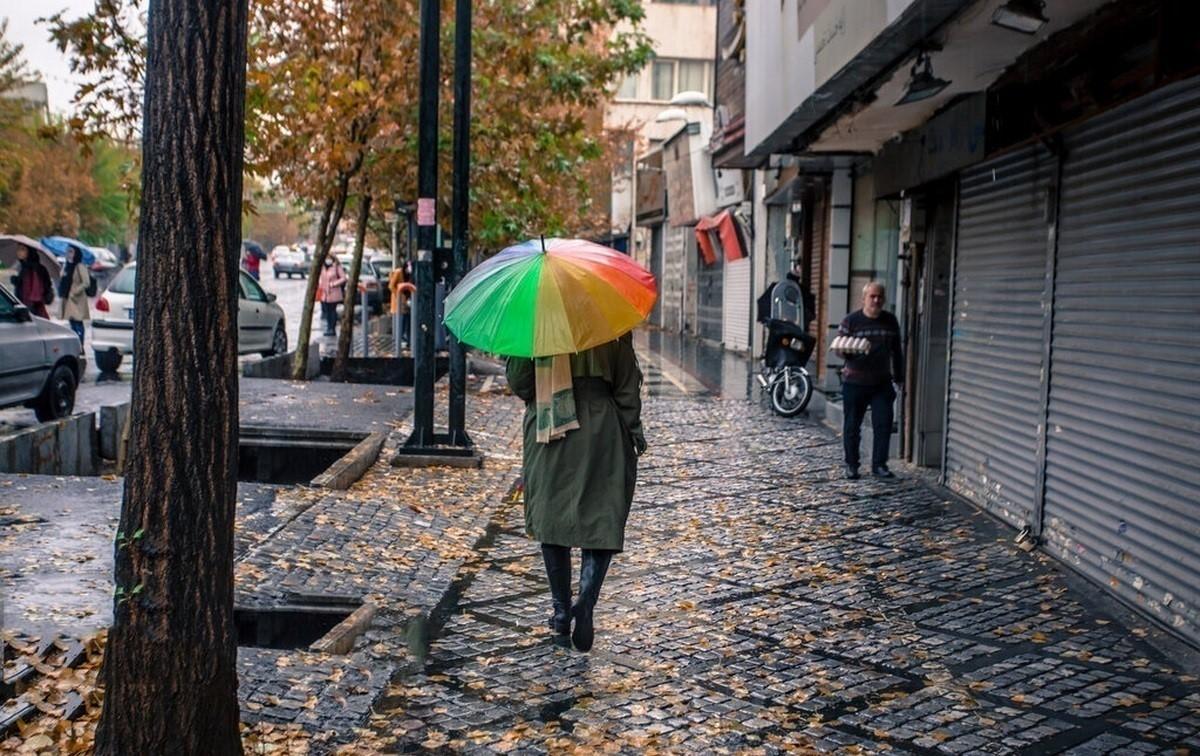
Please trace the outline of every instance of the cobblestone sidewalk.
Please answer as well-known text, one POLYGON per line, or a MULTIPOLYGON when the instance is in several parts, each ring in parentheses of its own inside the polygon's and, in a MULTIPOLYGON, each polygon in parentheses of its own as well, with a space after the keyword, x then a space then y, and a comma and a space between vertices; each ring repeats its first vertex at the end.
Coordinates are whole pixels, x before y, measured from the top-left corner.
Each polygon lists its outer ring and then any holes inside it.
POLYGON ((598 609, 597 647, 588 655, 557 646, 545 627, 548 603, 538 548, 523 537, 520 503, 499 503, 473 557, 465 558, 433 620, 431 653, 417 671, 398 675, 357 743, 361 750, 501 752, 601 751, 987 753, 1183 753, 1200 751, 1200 687, 1142 640, 1145 628, 1128 628, 1091 606, 1043 556, 1021 552, 992 521, 913 478, 894 483, 840 480, 838 441, 816 422, 782 420, 743 402, 693 396, 652 397, 645 406, 652 449, 644 458, 625 551, 615 560, 598 609))

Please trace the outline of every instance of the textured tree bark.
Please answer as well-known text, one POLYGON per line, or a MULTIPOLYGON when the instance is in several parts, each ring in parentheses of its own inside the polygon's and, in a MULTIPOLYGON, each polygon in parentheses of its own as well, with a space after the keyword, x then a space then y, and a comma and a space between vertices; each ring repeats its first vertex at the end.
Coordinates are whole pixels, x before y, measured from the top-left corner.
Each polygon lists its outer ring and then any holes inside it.
POLYGON ((355 320, 355 305, 360 299, 357 289, 361 273, 363 249, 372 196, 365 193, 360 198, 357 219, 355 246, 346 289, 347 293, 341 318, 336 355, 330 376, 332 381, 344 381, 349 357, 355 320))
POLYGON ((318 232, 317 246, 310 268, 302 311, 299 334, 292 369, 292 379, 298 381, 307 380, 306 372, 313 314, 318 283, 323 262, 334 242, 348 196, 349 174, 342 173, 336 188, 336 196, 326 200, 318 232))
POLYGON ((233 537, 238 447, 237 320, 237 270, 240 251, 247 9, 246 0, 150 0, 144 112, 142 194, 129 455, 117 544, 115 612, 101 673, 105 697, 95 745, 99 754, 241 754, 233 599, 233 537))

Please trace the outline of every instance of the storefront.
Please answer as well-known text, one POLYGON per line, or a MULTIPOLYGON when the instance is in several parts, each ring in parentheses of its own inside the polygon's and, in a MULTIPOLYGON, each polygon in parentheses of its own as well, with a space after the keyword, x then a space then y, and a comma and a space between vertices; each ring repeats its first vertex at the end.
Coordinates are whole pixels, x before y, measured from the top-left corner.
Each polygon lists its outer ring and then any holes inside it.
POLYGON ((1199 301, 1194 286, 1200 279, 1200 129, 1200 77, 1162 87, 1061 133, 1061 138, 1022 148, 963 172, 959 184, 957 239, 954 259, 944 480, 949 487, 1041 542, 1060 560, 1191 640, 1200 644, 1200 361, 1199 301))

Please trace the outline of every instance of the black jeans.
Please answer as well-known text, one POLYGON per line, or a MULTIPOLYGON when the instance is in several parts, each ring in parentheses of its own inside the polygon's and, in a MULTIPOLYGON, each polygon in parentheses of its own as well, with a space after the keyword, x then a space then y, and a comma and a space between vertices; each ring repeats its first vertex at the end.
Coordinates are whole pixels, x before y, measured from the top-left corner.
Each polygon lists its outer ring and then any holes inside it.
POLYGON ((859 462, 860 430, 867 407, 871 408, 873 437, 872 467, 886 465, 893 420, 893 404, 896 394, 890 383, 875 385, 843 384, 843 436, 846 465, 858 468, 859 462))
POLYGON ((337 307, 338 303, 321 302, 323 318, 325 321, 325 333, 328 335, 334 334, 338 320, 337 313, 337 307))

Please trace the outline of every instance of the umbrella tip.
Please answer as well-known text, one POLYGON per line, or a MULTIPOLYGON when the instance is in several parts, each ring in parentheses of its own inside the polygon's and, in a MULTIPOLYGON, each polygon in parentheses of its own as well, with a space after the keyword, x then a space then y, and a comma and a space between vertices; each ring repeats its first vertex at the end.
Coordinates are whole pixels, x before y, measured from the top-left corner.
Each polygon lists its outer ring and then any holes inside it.
POLYGON ((541 248, 544 255, 546 251, 545 238, 543 234, 539 236, 541 244, 541 248))

